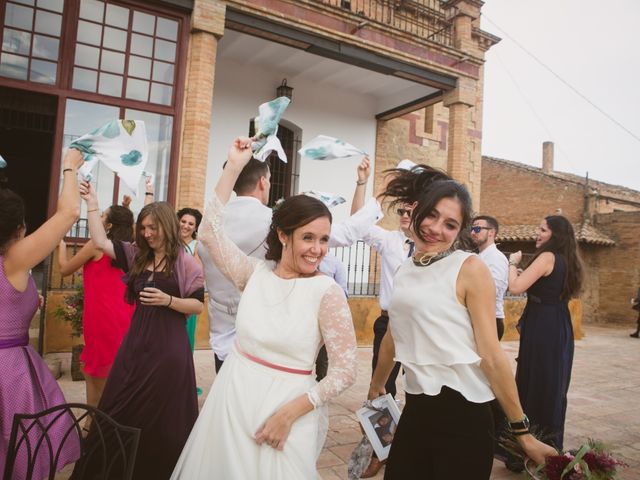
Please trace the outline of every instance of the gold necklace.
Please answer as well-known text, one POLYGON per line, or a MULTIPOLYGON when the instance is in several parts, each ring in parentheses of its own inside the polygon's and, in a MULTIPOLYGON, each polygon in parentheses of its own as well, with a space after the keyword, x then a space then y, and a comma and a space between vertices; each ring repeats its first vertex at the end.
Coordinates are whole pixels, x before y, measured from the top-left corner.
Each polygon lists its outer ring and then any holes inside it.
POLYGON ((452 250, 445 250, 447 251, 440 252, 436 254, 431 255, 427 253, 422 254, 419 258, 415 255, 411 258, 416 266, 428 266, 433 262, 444 258, 452 253, 452 250))

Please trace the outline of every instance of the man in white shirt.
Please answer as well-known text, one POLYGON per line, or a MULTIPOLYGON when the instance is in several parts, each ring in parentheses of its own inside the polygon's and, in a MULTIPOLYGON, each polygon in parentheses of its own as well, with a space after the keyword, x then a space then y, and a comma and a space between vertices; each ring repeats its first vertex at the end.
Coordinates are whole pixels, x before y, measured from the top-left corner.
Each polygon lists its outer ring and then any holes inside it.
MULTIPOLYGON (((267 205, 270 187, 270 173, 268 163, 252 159, 244 168, 237 180, 233 190, 237 196, 230 199, 224 209, 224 226, 225 234, 245 253, 250 256, 263 259, 266 251, 264 241, 271 225, 272 211, 267 205)), ((210 343, 214 353, 216 372, 220 369, 235 339, 235 320, 241 293, 218 269, 213 263, 203 245, 198 243, 198 253, 203 265, 208 294, 208 313, 210 329, 210 343)), ((382 215, 379 204, 372 199, 344 222, 332 225, 329 247, 349 246, 357 241, 382 215)), ((364 195, 364 184, 358 183, 353 200, 359 199, 357 203, 362 206, 364 195)))
POLYGON ((508 286, 508 260, 505 255, 498 250, 495 244, 495 238, 498 233, 499 227, 497 220, 493 217, 485 215, 481 215, 474 218, 471 229, 471 237, 475 244, 479 250, 479 256, 489 268, 495 283, 496 291, 496 321, 498 334, 498 338, 501 339, 504 332, 504 296, 508 286))

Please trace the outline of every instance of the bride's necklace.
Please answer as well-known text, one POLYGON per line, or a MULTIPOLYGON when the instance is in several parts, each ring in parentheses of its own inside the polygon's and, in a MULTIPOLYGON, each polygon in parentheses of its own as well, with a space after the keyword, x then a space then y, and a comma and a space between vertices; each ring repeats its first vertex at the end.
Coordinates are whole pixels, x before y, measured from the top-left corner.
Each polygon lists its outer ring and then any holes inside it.
POLYGON ((450 255, 454 250, 448 250, 435 254, 423 253, 421 254, 417 252, 413 255, 412 259, 415 266, 428 266, 433 263, 450 255))

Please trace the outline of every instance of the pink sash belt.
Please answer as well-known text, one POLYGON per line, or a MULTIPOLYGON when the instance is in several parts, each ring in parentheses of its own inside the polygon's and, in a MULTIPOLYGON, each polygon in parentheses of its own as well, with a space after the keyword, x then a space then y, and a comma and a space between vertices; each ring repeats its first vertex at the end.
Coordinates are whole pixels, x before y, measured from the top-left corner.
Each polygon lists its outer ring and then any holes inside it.
POLYGON ((243 351, 236 341, 235 346, 239 353, 248 359, 254 362, 272 369, 289 373, 303 375, 310 375, 312 372, 312 370, 308 370, 296 369, 282 366, 274 364, 265 360, 261 359, 243 351))

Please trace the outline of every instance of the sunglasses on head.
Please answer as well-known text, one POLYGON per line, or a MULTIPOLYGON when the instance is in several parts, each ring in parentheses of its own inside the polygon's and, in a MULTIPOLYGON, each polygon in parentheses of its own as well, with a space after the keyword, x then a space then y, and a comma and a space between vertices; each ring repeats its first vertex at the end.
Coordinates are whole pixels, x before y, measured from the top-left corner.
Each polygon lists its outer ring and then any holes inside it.
POLYGON ((397 214, 401 217, 405 215, 405 214, 410 217, 411 217, 412 211, 411 209, 399 208, 396 211, 397 214))
POLYGON ((481 230, 491 230, 494 228, 490 227, 474 226, 472 226, 471 228, 470 226, 470 231, 477 234, 481 232, 481 230))

